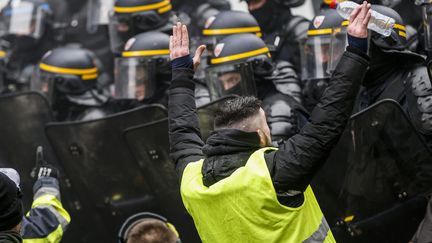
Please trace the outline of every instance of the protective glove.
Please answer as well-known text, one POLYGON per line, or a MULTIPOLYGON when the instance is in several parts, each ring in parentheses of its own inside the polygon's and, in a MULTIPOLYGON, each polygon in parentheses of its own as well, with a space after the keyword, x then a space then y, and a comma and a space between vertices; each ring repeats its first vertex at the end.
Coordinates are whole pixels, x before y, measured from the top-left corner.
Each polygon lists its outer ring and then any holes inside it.
POLYGON ((44 159, 43 153, 43 149, 42 145, 37 147, 36 156, 36 164, 31 173, 31 177, 38 180, 42 178, 43 177, 51 177, 57 179, 58 179, 59 175, 59 172, 57 168, 50 164, 44 159))

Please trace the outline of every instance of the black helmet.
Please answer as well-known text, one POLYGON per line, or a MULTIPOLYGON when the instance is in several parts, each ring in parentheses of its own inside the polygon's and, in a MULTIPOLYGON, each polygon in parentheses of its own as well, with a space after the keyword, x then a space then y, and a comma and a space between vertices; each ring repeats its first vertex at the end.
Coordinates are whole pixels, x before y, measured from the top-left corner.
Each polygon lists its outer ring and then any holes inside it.
POLYGON ((224 38, 215 46, 213 54, 210 60, 210 65, 207 69, 207 80, 212 99, 217 99, 222 96, 230 94, 249 95, 257 95, 256 90, 256 86, 254 77, 264 77, 271 74, 273 70, 273 66, 269 50, 263 40, 254 34, 246 33, 248 34, 241 34, 231 35, 224 38))
MULTIPOLYGON (((287 8, 296 7, 303 5, 305 2, 305 0, 269 0, 267 1, 272 1, 279 5, 279 6, 287 8)), ((241 0, 247 2, 254 1, 252 0, 241 0)))
POLYGON ((297 7, 303 5, 305 2, 305 0, 272 0, 274 1, 278 4, 283 6, 285 7, 289 7, 289 8, 293 7, 297 7))
POLYGON ((169 83, 171 76, 171 71, 169 53, 169 44, 170 38, 167 34, 159 32, 147 32, 138 35, 130 39, 126 44, 121 58, 116 58, 115 65, 115 96, 118 98, 136 99, 141 100, 151 98, 158 93, 158 89, 162 86, 164 82, 169 83))
POLYGON ((321 13, 314 17, 307 32, 307 37, 305 40, 301 40, 301 52, 302 80, 308 80, 329 78, 332 72, 336 66, 346 47, 346 26, 348 26, 348 21, 344 20, 337 12, 335 9, 326 9, 321 11, 321 13))
POLYGON ((171 28, 168 23, 170 19, 172 6, 169 0, 116 0, 113 10, 110 15, 110 35, 112 48, 115 53, 119 53, 123 48, 124 43, 129 39, 137 34, 152 30, 163 31, 169 31, 171 28))
POLYGON ((372 10, 392 18, 395 20, 395 24, 391 32, 390 36, 386 37, 377 33, 373 32, 371 36, 371 41, 378 47, 383 51, 390 50, 404 51, 407 47, 407 40, 406 27, 403 21, 401 16, 394 10, 388 7, 380 5, 372 5, 372 10))
POLYGON ((51 22, 52 12, 49 3, 45 0, 23 0, 21 1, 11 1, 0 11, 0 36, 10 41, 14 41, 17 36, 21 38, 27 38, 35 40, 41 39, 44 34, 47 27, 51 22))
POLYGON ((48 97, 51 102, 54 102, 56 95, 64 95, 79 96, 95 88, 99 72, 94 55, 91 51, 75 46, 64 46, 48 51, 41 60, 39 66, 39 74, 37 78, 32 80, 32 88, 44 92, 48 97))
POLYGON ((224 37, 234 34, 247 33, 251 33, 256 35, 260 38, 262 36, 261 29, 258 23, 254 17, 250 14, 246 12, 240 11, 222 11, 216 15, 209 17, 206 21, 202 34, 205 38, 204 37, 204 41, 211 50, 214 45, 220 40, 224 37))

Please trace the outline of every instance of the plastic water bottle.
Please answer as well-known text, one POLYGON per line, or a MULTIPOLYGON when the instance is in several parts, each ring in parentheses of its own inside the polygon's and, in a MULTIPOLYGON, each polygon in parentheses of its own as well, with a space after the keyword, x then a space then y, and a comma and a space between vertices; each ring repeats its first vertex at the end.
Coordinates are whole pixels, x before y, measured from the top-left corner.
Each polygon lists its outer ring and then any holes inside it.
MULTIPOLYGON (((392 30, 395 23, 395 20, 392 18, 372 10, 371 17, 367 27, 368 27, 368 29, 372 30, 384 36, 390 36, 392 30)), ((339 3, 337 7, 337 11, 341 17, 348 20, 352 12, 359 4, 356 3, 351 1, 346 1, 339 3)))

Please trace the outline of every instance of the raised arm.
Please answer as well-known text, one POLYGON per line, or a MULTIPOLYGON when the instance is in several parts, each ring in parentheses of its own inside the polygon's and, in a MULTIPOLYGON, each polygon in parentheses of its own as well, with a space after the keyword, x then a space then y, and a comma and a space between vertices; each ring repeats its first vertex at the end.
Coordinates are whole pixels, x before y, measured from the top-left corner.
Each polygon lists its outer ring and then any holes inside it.
POLYGON ((201 137, 199 126, 199 122, 195 102, 195 98, 194 93, 195 85, 193 81, 194 69, 198 65, 205 46, 200 46, 197 51, 193 60, 189 54, 189 41, 188 32, 186 26, 179 23, 173 27, 173 34, 170 38, 170 55, 172 62, 172 81, 169 90, 168 113, 170 149, 170 154, 175 163, 178 175, 181 177, 184 169, 188 163, 197 161, 203 157, 201 150, 204 144, 201 137))
POLYGON ((352 111, 353 106, 361 83, 368 67, 368 58, 366 54, 367 48, 367 24, 370 18, 370 6, 365 2, 353 12, 348 29, 350 44, 332 75, 329 86, 325 91, 319 103, 314 109, 311 114, 309 123, 304 126, 300 133, 294 136, 281 146, 279 150, 272 155, 273 162, 271 171, 275 188, 278 192, 297 191, 304 191, 310 183, 316 173, 326 160, 343 131, 352 111))

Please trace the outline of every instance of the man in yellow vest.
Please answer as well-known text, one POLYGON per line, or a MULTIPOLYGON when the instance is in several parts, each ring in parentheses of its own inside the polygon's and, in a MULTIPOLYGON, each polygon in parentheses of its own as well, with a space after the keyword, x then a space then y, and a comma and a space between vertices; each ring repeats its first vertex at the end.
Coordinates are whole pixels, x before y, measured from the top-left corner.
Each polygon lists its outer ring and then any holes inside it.
MULTIPOLYGON (((260 101, 253 97, 240 97, 229 100, 221 105, 215 116, 215 130, 204 144, 201 138, 194 96, 193 70, 198 65, 204 46, 199 46, 193 59, 189 55, 189 40, 186 26, 179 23, 174 27, 170 42, 173 75, 169 93, 168 113, 171 155, 176 164, 176 169, 181 179, 181 194, 185 207, 192 217, 203 242, 335 242, 334 238, 309 185, 313 177, 322 165, 340 136, 351 113, 357 92, 368 67, 367 44, 367 25, 370 18, 370 5, 365 2, 352 13, 348 30, 349 45, 334 73, 329 85, 319 103, 310 116, 310 122, 296 135, 292 137, 278 148, 271 147, 270 133, 264 112, 260 106, 260 101)), ((251 54, 245 52, 242 57, 251 54)), ((232 56, 233 60, 240 57, 232 56)))

